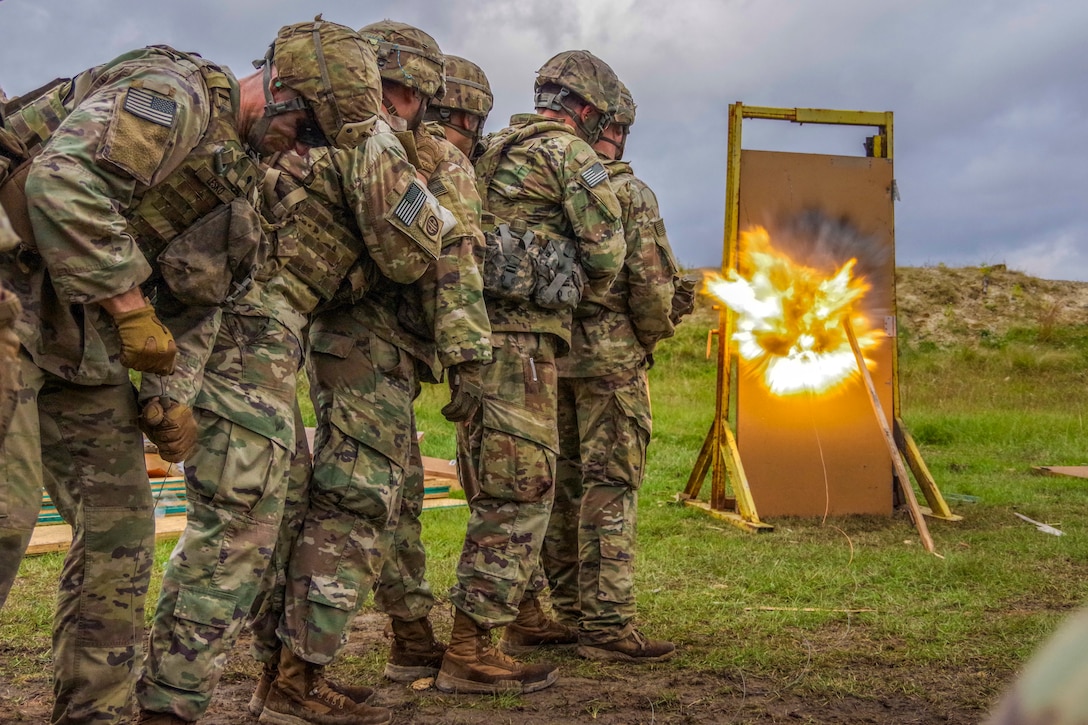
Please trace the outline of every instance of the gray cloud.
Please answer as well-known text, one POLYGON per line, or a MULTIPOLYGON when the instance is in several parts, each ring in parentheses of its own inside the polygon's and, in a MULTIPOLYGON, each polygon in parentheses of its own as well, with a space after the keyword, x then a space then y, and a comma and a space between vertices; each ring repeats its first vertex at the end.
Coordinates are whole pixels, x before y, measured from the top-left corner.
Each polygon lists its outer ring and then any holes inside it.
MULTIPOLYGON (((274 0, 162 0, 152 3, 129 0, 1 0, 0 5, 0 83, 14 95, 144 44, 165 43, 206 55, 244 75, 282 24, 308 19, 321 9, 327 19, 358 26, 389 16, 431 31, 446 51, 472 58, 489 72, 497 102, 487 128, 500 129, 512 113, 529 110, 535 70, 556 51, 586 47, 607 60, 631 88, 638 105, 638 119, 628 147, 633 166, 657 191, 678 257, 688 266, 720 263, 728 103, 739 100, 751 105, 895 111, 896 176, 903 199, 896 208, 898 263, 963 265, 1000 262, 1045 277, 1088 280, 1088 212, 1082 198, 1087 187, 1088 58, 1082 48, 1088 5, 1075 0, 877 3, 866 0, 552 0, 467 0, 386 2, 274 0)), ((867 129, 835 129, 748 120, 744 127, 744 147, 858 155, 867 129)))

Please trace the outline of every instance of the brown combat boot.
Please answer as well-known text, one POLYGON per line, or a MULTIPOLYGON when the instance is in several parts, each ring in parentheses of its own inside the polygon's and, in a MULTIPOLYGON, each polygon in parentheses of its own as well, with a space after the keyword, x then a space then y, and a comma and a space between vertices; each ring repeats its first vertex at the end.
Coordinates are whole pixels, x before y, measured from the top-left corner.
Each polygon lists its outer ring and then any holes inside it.
MULTIPOLYGON (((261 676, 248 704, 247 710, 255 717, 259 717, 264 708, 266 700, 272 684, 277 677, 279 655, 264 663, 261 676)), ((357 704, 364 703, 374 695, 374 689, 364 686, 357 686, 345 685, 326 680, 328 686, 347 697, 357 704)), ((317 676, 323 677, 320 671, 317 676)))
POLYGON ((470 617, 456 608, 454 624, 450 642, 435 683, 437 688, 444 692, 483 694, 494 694, 507 692, 527 693, 546 688, 557 681, 557 666, 549 664, 523 664, 512 659, 492 646, 489 631, 477 625, 470 617))
POLYGON ((639 664, 666 661, 675 654, 675 647, 671 642, 648 639, 636 630, 632 630, 625 638, 605 643, 584 643, 579 645, 576 651, 578 655, 584 658, 601 661, 615 661, 639 664))
POLYGON ((448 646, 435 639, 432 626, 427 616, 419 619, 410 621, 392 618, 386 635, 392 638, 389 657, 384 672, 384 677, 396 682, 410 683, 423 678, 436 677, 448 646))
POLYGON ((351 698, 335 689, 323 675, 321 666, 304 661, 293 654, 288 647, 281 649, 277 675, 269 690, 259 722, 274 725, 385 725, 392 720, 391 710, 354 702, 351 698))
POLYGON ((572 645, 578 642, 577 630, 551 618, 544 612, 538 599, 534 597, 522 599, 516 621, 505 627, 498 648, 508 655, 521 655, 529 653, 541 647, 552 646, 572 645))

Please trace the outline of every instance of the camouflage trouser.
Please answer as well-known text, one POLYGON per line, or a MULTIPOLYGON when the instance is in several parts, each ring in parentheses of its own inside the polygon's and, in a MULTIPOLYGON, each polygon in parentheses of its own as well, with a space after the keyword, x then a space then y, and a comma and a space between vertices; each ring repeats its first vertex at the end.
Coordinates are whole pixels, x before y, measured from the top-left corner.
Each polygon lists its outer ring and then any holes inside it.
POLYGON ((413 435, 411 456, 403 487, 396 527, 392 533, 392 541, 381 572, 374 594, 377 609, 399 620, 412 621, 428 616, 435 603, 434 596, 426 579, 426 554, 421 537, 421 517, 425 492, 424 470, 417 440, 413 435))
POLYGON ((337 332, 312 331, 311 385, 319 421, 307 511, 287 564, 285 611, 277 635, 299 658, 322 666, 332 661, 344 642, 351 622, 377 581, 391 543, 415 435, 413 401, 419 390, 414 362, 406 352, 366 330, 348 327, 337 332))
POLYGON ((73 540, 62 568, 53 627, 54 695, 53 723, 121 723, 128 714, 143 647, 145 597, 150 578, 154 541, 153 502, 144 464, 142 438, 136 426, 136 396, 131 384, 90 386, 72 385, 36 367, 25 354, 20 356, 20 383, 17 408, 0 457, 0 592, 7 593, 37 517, 43 481, 64 520, 73 527, 73 540))
POLYGON ((301 414, 296 405, 295 418, 295 447, 291 456, 284 512, 272 558, 260 586, 260 590, 253 603, 251 617, 248 623, 252 636, 251 643, 251 653, 258 662, 267 663, 278 657, 280 646, 277 629, 284 612, 287 561, 308 509, 309 486, 312 470, 311 455, 301 414))
POLYGON ((202 380, 195 411, 199 435, 196 451, 185 462, 188 522, 168 562, 150 635, 144 674, 136 690, 141 707, 155 712, 172 712, 186 720, 195 721, 205 712, 235 639, 249 612, 275 547, 286 494, 290 447, 293 443, 296 375, 302 357, 299 343, 287 328, 268 318, 225 314, 202 380))
POLYGON ((531 573, 538 568, 539 556, 552 504, 557 445, 555 349, 553 339, 545 334, 496 332, 492 362, 482 367, 483 403, 477 415, 458 426, 458 468, 469 501, 470 517, 457 572, 457 581, 450 593, 453 604, 483 627, 492 628, 513 622, 531 573))
POLYGON ((551 602, 558 618, 569 623, 578 623, 582 641, 600 643, 617 640, 629 634, 635 614, 633 567, 637 512, 637 492, 643 478, 647 446, 651 431, 650 400, 645 369, 638 368, 603 376, 587 378, 559 378, 558 419, 560 449, 554 506, 540 560, 551 588, 551 602))

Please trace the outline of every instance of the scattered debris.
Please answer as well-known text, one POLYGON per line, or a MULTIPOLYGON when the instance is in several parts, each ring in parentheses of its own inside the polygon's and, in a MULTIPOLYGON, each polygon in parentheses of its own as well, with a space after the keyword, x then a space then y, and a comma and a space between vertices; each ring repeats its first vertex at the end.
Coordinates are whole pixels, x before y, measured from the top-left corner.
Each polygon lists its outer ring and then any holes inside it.
POLYGON ((1037 529, 1041 532, 1057 536, 1061 536, 1065 533, 1051 525, 1039 522, 1017 512, 1013 512, 1015 516, 1023 520, 1036 526, 1037 529))

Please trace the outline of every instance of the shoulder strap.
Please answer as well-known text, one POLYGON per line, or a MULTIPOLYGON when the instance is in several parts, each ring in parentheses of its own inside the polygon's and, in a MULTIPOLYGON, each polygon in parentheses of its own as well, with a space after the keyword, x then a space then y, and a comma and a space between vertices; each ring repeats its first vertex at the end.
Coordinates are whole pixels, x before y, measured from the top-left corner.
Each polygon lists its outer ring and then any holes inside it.
POLYGON ((476 163, 475 168, 477 179, 477 188, 482 200, 486 203, 488 189, 497 169, 500 158, 508 148, 524 140, 548 131, 558 130, 570 133, 572 129, 562 122, 549 120, 532 123, 512 131, 504 138, 498 139, 485 150, 476 163))

